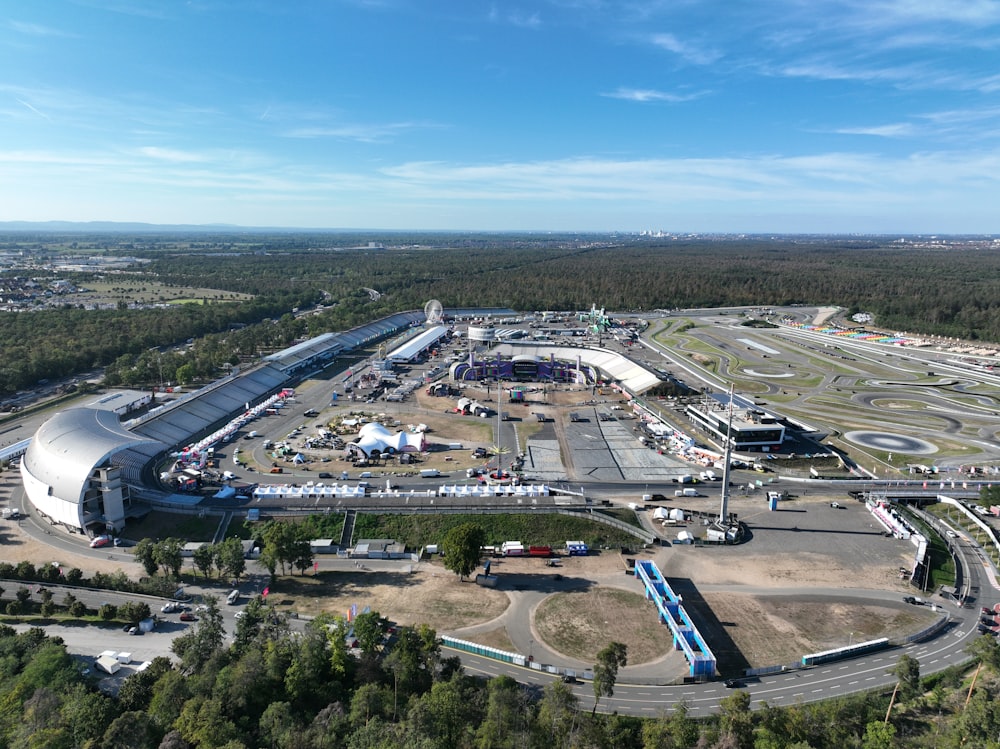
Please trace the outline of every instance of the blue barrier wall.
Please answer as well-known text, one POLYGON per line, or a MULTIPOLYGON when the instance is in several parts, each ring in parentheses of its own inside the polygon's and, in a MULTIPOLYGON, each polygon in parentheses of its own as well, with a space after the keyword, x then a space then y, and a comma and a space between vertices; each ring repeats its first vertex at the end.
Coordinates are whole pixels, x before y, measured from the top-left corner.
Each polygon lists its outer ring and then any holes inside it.
POLYGON ((669 627, 673 635, 675 649, 682 650, 689 664, 691 676, 697 678, 714 678, 716 674, 716 660, 708 645, 684 608, 680 597, 675 594, 653 561, 636 561, 635 575, 642 580, 646 590, 646 598, 653 601, 659 611, 661 620, 669 627))

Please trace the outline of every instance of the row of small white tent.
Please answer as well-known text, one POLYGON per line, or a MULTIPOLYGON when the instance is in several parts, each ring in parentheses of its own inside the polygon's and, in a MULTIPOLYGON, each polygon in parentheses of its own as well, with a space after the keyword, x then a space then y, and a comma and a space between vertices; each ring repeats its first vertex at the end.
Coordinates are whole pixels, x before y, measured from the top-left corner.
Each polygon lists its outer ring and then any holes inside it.
POLYGON ((685 514, 683 510, 679 508, 671 508, 657 507, 654 511, 652 516, 654 520, 659 520, 666 519, 679 521, 683 521, 685 518, 685 514))
POLYGON ((352 497, 365 496, 365 487, 342 485, 323 485, 301 486, 279 485, 263 485, 255 488, 253 492, 254 496, 260 498, 320 497, 341 497, 345 496, 352 497))
POLYGON ((263 402, 246 411, 239 417, 229 422, 223 427, 186 449, 186 451, 198 453, 234 434, 237 431, 248 423, 261 416, 265 410, 282 398, 281 394, 276 394, 271 396, 263 402))
POLYGON ((459 497, 468 496, 488 497, 493 496, 522 496, 529 497, 548 496, 550 492, 548 485, 495 485, 481 484, 479 485, 442 485, 438 491, 438 496, 455 496, 459 497))

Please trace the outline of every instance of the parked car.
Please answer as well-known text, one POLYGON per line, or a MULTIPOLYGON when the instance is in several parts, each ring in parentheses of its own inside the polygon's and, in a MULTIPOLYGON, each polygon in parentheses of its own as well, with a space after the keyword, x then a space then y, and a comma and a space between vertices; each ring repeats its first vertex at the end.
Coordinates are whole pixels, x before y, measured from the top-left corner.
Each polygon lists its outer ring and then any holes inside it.
POLYGON ((189 612, 184 612, 179 617, 181 621, 189 622, 196 621, 197 617, 193 614, 189 612))

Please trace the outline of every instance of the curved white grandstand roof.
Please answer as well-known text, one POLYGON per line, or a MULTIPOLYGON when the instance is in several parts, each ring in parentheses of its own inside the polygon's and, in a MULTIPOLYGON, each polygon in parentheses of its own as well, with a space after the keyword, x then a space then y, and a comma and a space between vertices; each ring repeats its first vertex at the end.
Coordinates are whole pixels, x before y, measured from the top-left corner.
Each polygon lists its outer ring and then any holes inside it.
POLYGON ((92 470, 106 461, 112 454, 129 447, 153 441, 127 431, 113 412, 88 408, 74 408, 55 414, 37 430, 23 458, 23 465, 36 479, 50 487, 50 494, 69 502, 79 502, 92 470))
POLYGON ((504 343, 496 347, 494 351, 506 356, 517 357, 532 356, 544 359, 551 357, 561 361, 575 362, 578 356, 582 364, 594 367, 621 383, 628 391, 638 394, 656 385, 661 380, 657 374, 622 355, 608 350, 577 346, 560 346, 504 343))

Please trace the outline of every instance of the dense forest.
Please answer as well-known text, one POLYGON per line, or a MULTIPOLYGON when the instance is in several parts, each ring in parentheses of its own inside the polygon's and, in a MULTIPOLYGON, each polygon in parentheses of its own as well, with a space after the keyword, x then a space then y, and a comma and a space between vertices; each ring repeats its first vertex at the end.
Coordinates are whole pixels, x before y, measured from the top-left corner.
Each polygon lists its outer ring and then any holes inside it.
POLYGON ((576 692, 556 678, 543 688, 527 687, 506 676, 485 680, 465 674, 458 659, 441 650, 435 632, 425 627, 395 629, 375 611, 357 616, 349 649, 345 622, 321 616, 306 623, 303 631, 291 633, 287 622, 258 599, 248 604, 231 642, 227 644, 218 605, 211 602, 191 630, 174 641, 175 662, 160 656, 145 670, 126 677, 116 697, 104 695, 90 669, 68 655, 63 643, 35 627, 21 633, 0 625, 0 747, 15 749, 159 749, 267 747, 277 749, 570 749, 860 749, 997 747, 1000 728, 998 681, 1000 648, 993 637, 981 637, 972 648, 982 667, 974 676, 950 671, 922 681, 916 662, 904 655, 893 669, 899 681, 895 694, 871 693, 782 708, 751 704, 748 692, 739 689, 723 699, 717 716, 695 721, 683 704, 665 705, 658 716, 643 719, 592 711, 614 693, 614 671, 608 672, 600 690, 576 692))
MULTIPOLYGON (((109 384, 146 385, 164 381, 187 382, 214 377, 225 367, 287 345, 303 337, 344 329, 395 311, 419 308, 431 297, 455 307, 502 306, 519 310, 588 309, 593 302, 610 310, 634 311, 717 306, 836 305, 873 314, 880 329, 1000 342, 1000 253, 991 247, 918 247, 865 240, 628 240, 485 236, 436 238, 435 244, 402 243, 389 249, 344 249, 344 238, 289 234, 260 238, 237 245, 230 239, 118 241, 112 250, 152 259, 128 275, 173 286, 205 287, 252 295, 252 300, 176 305, 161 309, 80 310, 67 303, 63 309, 0 315, 0 395, 38 382, 109 365, 109 384), (189 351, 158 353, 149 349, 174 345, 190 338, 199 339, 189 351), (292 318, 291 310, 323 304, 320 314, 292 318)), ((84 285, 93 274, 60 275, 84 285)))

